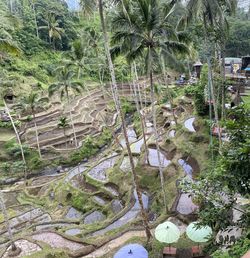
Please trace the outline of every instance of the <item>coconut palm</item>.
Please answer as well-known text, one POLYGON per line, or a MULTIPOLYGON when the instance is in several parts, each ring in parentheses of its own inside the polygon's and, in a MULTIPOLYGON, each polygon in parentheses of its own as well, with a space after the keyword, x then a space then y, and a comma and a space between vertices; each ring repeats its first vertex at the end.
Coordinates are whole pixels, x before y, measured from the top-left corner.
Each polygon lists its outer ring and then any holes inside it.
POLYGON ((62 128, 64 133, 65 138, 66 136, 66 128, 69 127, 69 124, 67 120, 67 117, 61 117, 59 120, 58 124, 58 128, 62 128))
POLYGON ((169 20, 174 7, 175 1, 164 3, 157 0, 136 0, 132 2, 123 0, 123 6, 114 15, 112 20, 113 26, 113 33, 112 42, 114 45, 112 51, 114 55, 124 54, 129 62, 131 62, 139 58, 144 58, 150 81, 151 96, 153 121, 158 157, 160 177, 165 209, 168 210, 167 205, 164 183, 163 170, 160 158, 160 150, 158 140, 159 136, 157 130, 155 104, 155 91, 153 77, 154 66, 160 63, 160 52, 165 57, 173 56, 174 52, 188 52, 187 46, 179 41, 178 34, 170 23, 169 20))
POLYGON ((136 105, 137 113, 138 113, 141 125, 143 138, 145 149, 146 159, 149 165, 149 154, 148 149, 146 136, 145 129, 146 124, 145 119, 142 113, 142 101, 140 95, 139 96, 140 90, 138 90, 139 87, 135 80, 136 76, 136 75, 133 76, 133 74, 137 74, 136 73, 136 67, 134 64, 134 72, 132 66, 131 68, 131 75, 132 73, 133 78, 133 88, 136 105))
POLYGON ((219 141, 221 146, 221 137, 219 121, 218 108, 216 99, 215 94, 215 90, 213 82, 211 58, 212 54, 211 45, 209 42, 213 42, 215 32, 217 35, 221 34, 225 35, 224 31, 228 29, 227 15, 231 14, 235 11, 237 4, 237 0, 219 0, 221 1, 209 0, 200 1, 192 0, 188 0, 186 7, 186 12, 180 21, 180 25, 187 24, 191 22, 196 19, 201 20, 203 24, 205 39, 205 46, 207 49, 208 76, 210 115, 211 120, 211 104, 213 101, 215 119, 218 129, 219 141))
POLYGON ((77 79, 81 79, 80 78, 82 74, 82 71, 85 69, 86 49, 81 40, 79 39, 78 39, 73 42, 71 51, 70 56, 72 62, 69 63, 71 64, 77 68, 77 79))
POLYGON ((83 13, 86 15, 92 14, 94 10, 95 11, 97 8, 97 1, 95 0, 80 0, 80 4, 82 8, 83 13))
POLYGON ((19 106, 23 112, 31 112, 32 118, 34 123, 36 136, 37 150, 38 148, 39 157, 42 158, 40 145, 39 140, 39 136, 36 119, 36 114, 37 110, 45 107, 45 106, 48 102, 48 98, 44 97, 40 98, 40 97, 37 92, 32 92, 28 95, 23 97, 20 101, 19 106))
MULTIPOLYGON (((151 235, 148 223, 148 218, 145 210, 143 204, 141 191, 139 186, 138 177, 135 170, 135 166, 130 146, 127 133, 126 125, 125 121, 124 116, 121 110, 121 106, 120 101, 117 90, 117 86, 115 72, 113 63, 110 52, 109 40, 104 13, 104 5, 103 0, 98 0, 98 7, 101 24, 103 35, 105 51, 108 62, 112 85, 111 83, 111 89, 116 108, 120 117, 122 125, 123 133, 130 162, 132 177, 139 202, 141 209, 141 213, 145 230, 147 237, 148 241, 150 239, 151 235)), ((89 0, 83 1, 85 0, 81 0, 82 3, 89 2, 89 0)))
POLYGON ((64 96, 66 96, 67 102, 70 109, 69 114, 70 112, 70 119, 74 137, 75 145, 76 148, 78 146, 76 134, 73 120, 72 113, 70 106, 70 95, 69 97, 70 92, 73 92, 80 93, 83 88, 84 90, 84 85, 78 81, 74 80, 75 75, 76 75, 74 71, 70 70, 68 66, 61 66, 56 69, 56 74, 58 81, 50 85, 48 89, 49 95, 50 96, 52 96, 55 92, 60 93, 61 98, 62 100, 64 96))
POLYGON ((38 39, 39 37, 39 30, 37 20, 36 5, 36 1, 34 0, 30 0, 30 3, 34 18, 34 24, 36 31, 36 35, 38 39))
POLYGON ((60 20, 56 18, 56 14, 52 12, 48 11, 44 15, 43 22, 47 25, 41 26, 39 26, 39 30, 40 30, 44 29, 48 31, 49 43, 52 44, 53 44, 53 48, 55 49, 55 43, 57 39, 61 40, 61 38, 64 32, 64 29, 60 27, 59 26, 60 20))

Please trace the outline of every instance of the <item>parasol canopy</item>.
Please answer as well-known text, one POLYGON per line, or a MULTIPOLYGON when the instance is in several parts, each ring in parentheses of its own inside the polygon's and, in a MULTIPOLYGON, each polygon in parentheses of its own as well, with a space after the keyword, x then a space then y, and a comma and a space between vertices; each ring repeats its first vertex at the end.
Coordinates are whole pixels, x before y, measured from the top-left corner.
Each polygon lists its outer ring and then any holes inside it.
POLYGON ((180 231, 176 225, 171 222, 167 221, 157 226, 155 230, 155 236, 158 241, 170 244, 178 241, 178 240, 180 236, 180 231))
POLYGON ((121 248, 114 256, 114 258, 148 258, 148 253, 146 249, 142 246, 138 244, 130 244, 121 248))
POLYGON ((198 228, 197 226, 198 222, 192 222, 191 225, 190 223, 186 229, 186 233, 189 238, 193 241, 199 243, 207 242, 209 237, 212 235, 212 231, 211 227, 207 226, 202 226, 198 228))

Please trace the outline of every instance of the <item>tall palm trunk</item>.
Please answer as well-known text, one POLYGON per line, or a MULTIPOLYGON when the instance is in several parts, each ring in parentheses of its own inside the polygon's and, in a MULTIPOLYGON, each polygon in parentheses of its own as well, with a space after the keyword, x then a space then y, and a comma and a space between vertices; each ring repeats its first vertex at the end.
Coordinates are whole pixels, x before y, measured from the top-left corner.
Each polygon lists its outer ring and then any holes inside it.
POLYGON ((136 63, 134 61, 133 66, 134 64, 134 70, 137 83, 136 82, 137 86, 137 87, 139 95, 140 105, 140 109, 142 109, 143 108, 142 103, 141 89, 139 83, 139 79, 137 71, 136 63))
POLYGON ((161 57, 162 68, 164 79, 165 84, 167 88, 167 92, 171 107, 171 111, 176 125, 177 125, 177 118, 174 111, 173 104, 173 99, 170 92, 169 85, 168 86, 166 71, 165 66, 165 62, 163 57, 161 57))
MULTIPOLYGON (((207 54, 205 55, 207 55, 208 73, 208 78, 209 98, 209 106, 210 118, 210 122, 212 122, 212 105, 211 102, 213 102, 214 113, 215 117, 216 126, 218 130, 219 144, 219 150, 221 147, 221 131, 219 123, 218 107, 217 102, 215 95, 215 90, 213 80, 212 72, 211 55, 212 57, 211 50, 211 46, 209 40, 209 36, 207 32, 205 32, 205 43, 207 54)), ((211 126, 210 129, 210 145, 212 142, 212 128, 211 126)), ((204 24, 206 24, 206 22, 204 19, 204 24)), ((212 155, 213 157, 213 152, 212 155)), ((212 123, 211 124, 212 127, 212 123)))
POLYGON ((212 105, 211 88, 210 81, 211 81, 210 77, 210 73, 208 71, 208 94, 209 108, 209 112, 210 128, 210 139, 209 143, 211 150, 212 161, 214 160, 213 149, 213 140, 212 123, 212 105))
POLYGON ((13 13, 13 0, 9 0, 10 10, 11 13, 13 13))
POLYGON ((66 131, 66 127, 64 125, 63 128, 64 137, 66 140, 66 150, 67 148, 67 144, 68 146, 67 142, 66 131))
POLYGON ((212 69, 210 56, 209 54, 207 58, 208 66, 208 73, 209 83, 210 91, 212 99, 214 109, 215 119, 216 126, 218 130, 219 143, 219 147, 221 147, 221 129, 219 123, 218 107, 217 102, 215 95, 215 90, 212 75, 212 69))
POLYGON ((24 180, 26 186, 27 172, 27 165, 25 157, 23 148, 20 137, 19 136, 18 132, 13 119, 11 115, 8 107, 4 99, 3 100, 5 107, 6 110, 9 117, 11 121, 12 126, 14 130, 16 137, 17 140, 21 151, 21 154, 24 165, 24 180))
POLYGON ((32 110, 32 114, 34 122, 36 135, 37 148, 38 148, 39 157, 42 158, 40 146, 39 139, 38 131, 37 127, 36 118, 34 110, 32 110))
POLYGON ((66 90, 67 101, 68 103, 70 115, 70 119, 73 132, 75 144, 76 149, 78 146, 77 139, 76 135, 75 128, 72 115, 72 111, 71 110, 69 97, 68 90, 66 90))
POLYGON ((152 109, 153 123, 155 140, 157 151, 157 155, 159 166, 159 171, 161 184, 163 199, 166 212, 168 212, 168 208, 167 204, 166 195, 164 184, 164 178, 163 171, 162 162, 160 158, 160 149, 158 139, 159 141, 159 137, 157 129, 156 116, 155 103, 153 79, 153 74, 152 69, 150 64, 150 83, 151 95, 152 109))
POLYGON ((4 219, 7 231, 8 231, 8 236, 11 243, 11 250, 16 252, 17 248, 14 241, 12 232, 10 222, 9 224, 9 220, 6 208, 3 197, 1 190, 0 192, 0 207, 3 213, 4 217, 4 219))
MULTIPOLYGON (((114 128, 109 128, 111 129, 111 133, 114 140, 115 139, 116 144, 119 146, 120 144, 119 140, 113 129, 114 128)), ((108 128, 108 127, 107 123, 105 119, 101 113, 101 110, 100 113, 99 113, 104 124, 107 128, 108 128)))
POLYGON ((147 107, 147 84, 148 83, 144 82, 144 95, 145 107, 147 107))
POLYGON ((49 38, 49 44, 52 45, 52 41, 50 35, 49 38))
POLYGON ((221 119, 224 120, 225 116, 225 83, 226 79, 225 72, 225 45, 224 42, 221 48, 221 56, 222 60, 221 65, 221 74, 223 82, 222 84, 221 91, 221 97, 222 101, 221 106, 222 110, 221 111, 221 119))
MULTIPOLYGON (((81 69, 82 69, 79 65, 77 73, 77 79, 80 80, 81 74, 81 69)), ((89 96, 90 94, 89 88, 85 83, 84 85, 85 89, 86 87, 87 93, 89 96)))
POLYGON ((132 176, 141 209, 141 213, 145 230, 147 237, 148 241, 150 240, 151 234, 148 222, 148 217, 143 204, 141 191, 139 186, 138 177, 135 170, 135 165, 133 159, 131 150, 128 138, 126 126, 124 117, 121 110, 121 107, 118 94, 117 93, 117 87, 114 68, 110 53, 109 41, 107 32, 106 27, 103 8, 103 2, 102 0, 98 0, 99 8, 99 13, 103 32, 104 42, 105 46, 106 56, 108 60, 109 68, 111 76, 112 84, 111 88, 114 94, 114 100, 116 104, 117 110, 119 114, 121 119, 123 132, 125 140, 129 158, 131 167, 132 176))
POLYGON ((147 143, 145 132, 145 122, 143 118, 143 115, 141 113, 139 104, 138 97, 136 90, 136 85, 134 80, 133 79, 134 93, 135 99, 137 112, 139 116, 140 121, 142 130, 143 138, 145 149, 146 158, 149 165, 149 155, 147 143))
POLYGON ((39 31, 38 27, 36 14, 35 5, 33 1, 32 1, 31 5, 33 6, 31 7, 33 12, 34 18, 34 23, 36 31, 36 35, 38 39, 39 37, 39 31))
POLYGON ((103 81, 103 78, 100 67, 98 70, 99 79, 99 83, 100 82, 103 93, 104 98, 105 100, 105 96, 106 94, 105 89, 103 81))

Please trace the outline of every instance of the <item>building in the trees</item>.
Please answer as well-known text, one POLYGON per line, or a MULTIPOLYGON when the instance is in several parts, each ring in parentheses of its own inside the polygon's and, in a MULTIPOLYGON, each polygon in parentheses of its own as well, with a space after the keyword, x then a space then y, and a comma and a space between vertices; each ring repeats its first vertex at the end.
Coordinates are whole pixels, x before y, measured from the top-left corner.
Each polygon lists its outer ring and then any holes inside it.
POLYGON ((228 74, 235 74, 240 73, 241 68, 242 64, 242 59, 240 58, 230 57, 226 57, 225 60, 225 73, 228 74))

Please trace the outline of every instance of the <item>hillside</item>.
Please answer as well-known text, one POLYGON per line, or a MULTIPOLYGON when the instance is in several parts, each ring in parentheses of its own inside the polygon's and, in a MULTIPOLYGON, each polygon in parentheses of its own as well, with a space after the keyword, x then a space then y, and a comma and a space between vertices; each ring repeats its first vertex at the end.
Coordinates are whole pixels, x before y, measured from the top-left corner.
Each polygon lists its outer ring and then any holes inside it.
POLYGON ((208 0, 165 1, 157 0, 90 1, 64 0, 1 0, 0 5, 0 252, 0 257, 59 258, 79 257, 94 258, 131 258, 138 248, 144 252, 145 258, 172 257, 241 258, 250 248, 249 232, 250 202, 249 198, 250 186, 250 145, 249 74, 250 58, 246 57, 250 44, 250 10, 244 7, 248 1, 208 0))

